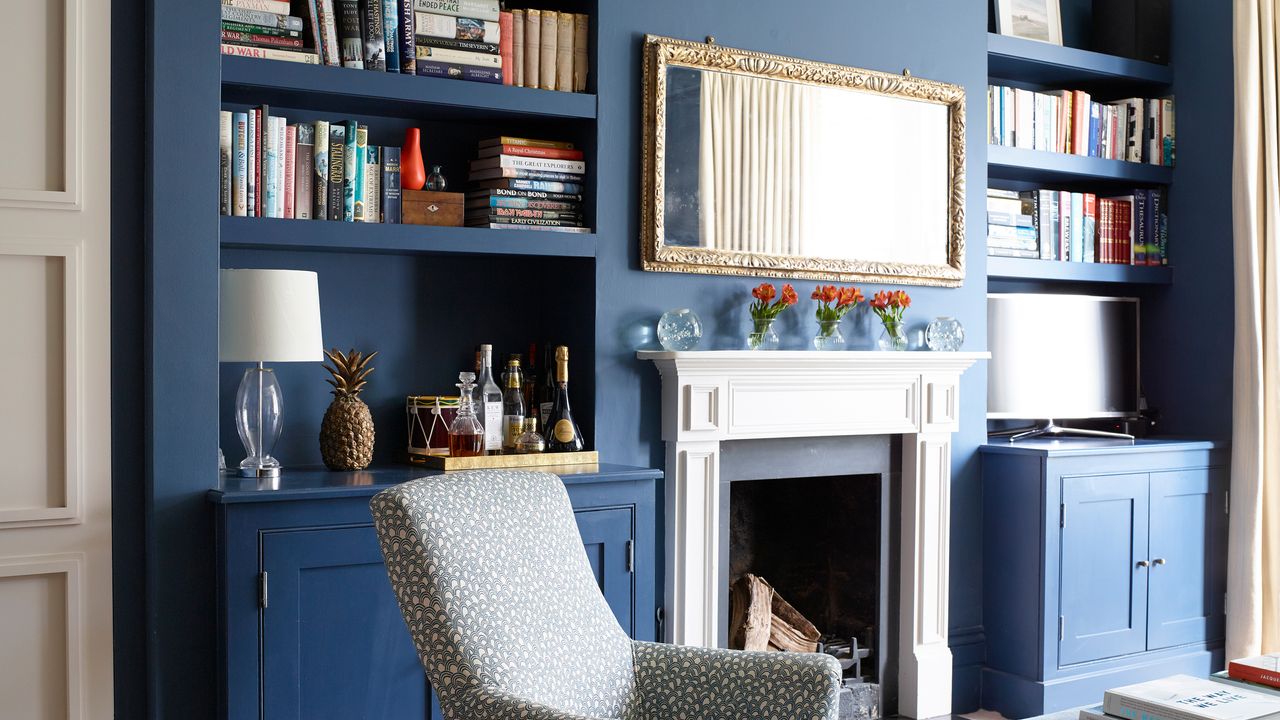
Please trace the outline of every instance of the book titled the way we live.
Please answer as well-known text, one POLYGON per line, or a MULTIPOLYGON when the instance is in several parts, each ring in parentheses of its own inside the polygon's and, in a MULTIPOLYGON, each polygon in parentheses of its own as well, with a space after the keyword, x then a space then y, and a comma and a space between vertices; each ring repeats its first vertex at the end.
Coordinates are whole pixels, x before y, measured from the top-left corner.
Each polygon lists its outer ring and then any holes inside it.
POLYGON ((1280 720, 1280 697, 1187 675, 1176 675, 1168 678, 1107 690, 1104 696, 1103 709, 1107 715, 1127 720, 1280 720))

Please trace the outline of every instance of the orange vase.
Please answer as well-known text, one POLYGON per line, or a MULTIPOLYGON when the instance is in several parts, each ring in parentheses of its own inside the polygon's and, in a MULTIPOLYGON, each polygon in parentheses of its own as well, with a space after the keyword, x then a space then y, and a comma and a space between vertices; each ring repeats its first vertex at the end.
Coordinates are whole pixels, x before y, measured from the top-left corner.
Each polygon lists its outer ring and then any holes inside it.
POLYGON ((408 128, 406 133, 401 155, 402 188, 412 190, 421 190, 426 183, 426 174, 420 144, 420 130, 416 128, 408 128))

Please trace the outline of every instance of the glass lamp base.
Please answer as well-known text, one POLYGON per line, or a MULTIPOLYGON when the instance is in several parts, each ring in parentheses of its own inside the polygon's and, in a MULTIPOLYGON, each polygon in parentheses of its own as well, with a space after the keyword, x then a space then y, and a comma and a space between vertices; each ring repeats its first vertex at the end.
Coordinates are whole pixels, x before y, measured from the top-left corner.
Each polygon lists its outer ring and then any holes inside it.
POLYGON ((247 458, 240 463, 239 473, 241 477, 266 478, 270 478, 279 477, 281 470, 280 464, 274 457, 268 456, 264 459, 252 458, 247 458))

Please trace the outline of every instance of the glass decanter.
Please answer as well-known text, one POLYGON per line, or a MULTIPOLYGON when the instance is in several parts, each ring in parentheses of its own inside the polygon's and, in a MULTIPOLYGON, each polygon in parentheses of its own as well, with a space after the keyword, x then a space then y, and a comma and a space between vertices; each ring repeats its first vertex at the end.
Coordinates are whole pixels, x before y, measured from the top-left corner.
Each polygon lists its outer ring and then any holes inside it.
POLYGON ((431 173, 426 177, 425 190, 441 192, 446 191, 448 185, 448 181, 442 172, 442 166, 438 165, 433 165, 431 173))
POLYGON ((474 404, 472 399, 475 386, 475 374, 471 372, 460 372, 457 386, 460 390, 459 402, 457 415, 449 427, 449 456, 454 457, 470 457, 482 455, 484 451, 484 429, 476 415, 474 404))

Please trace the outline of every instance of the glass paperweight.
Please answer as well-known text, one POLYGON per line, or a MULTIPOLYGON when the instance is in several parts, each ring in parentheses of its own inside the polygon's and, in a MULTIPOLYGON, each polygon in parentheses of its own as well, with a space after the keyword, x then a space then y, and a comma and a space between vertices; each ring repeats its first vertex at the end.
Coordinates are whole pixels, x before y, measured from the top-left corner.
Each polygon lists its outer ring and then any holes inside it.
POLYGON ((955 352, 960 349, 964 341, 964 329, 960 322, 953 317, 947 316, 940 316, 930 322, 926 330, 925 339, 927 347, 933 351, 955 352))
POLYGON ((662 347, 668 351, 686 351, 695 349, 702 337, 702 325, 700 319, 691 309, 683 308, 668 311, 661 316, 657 328, 657 336, 662 347))

